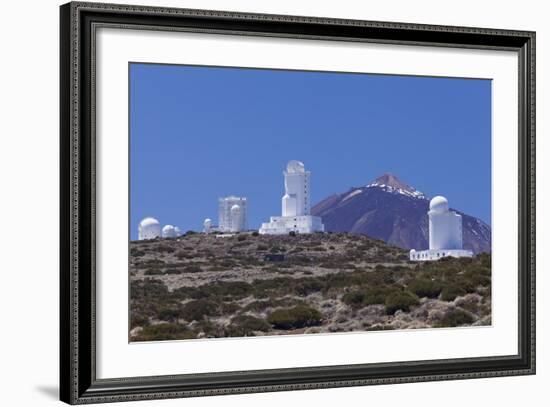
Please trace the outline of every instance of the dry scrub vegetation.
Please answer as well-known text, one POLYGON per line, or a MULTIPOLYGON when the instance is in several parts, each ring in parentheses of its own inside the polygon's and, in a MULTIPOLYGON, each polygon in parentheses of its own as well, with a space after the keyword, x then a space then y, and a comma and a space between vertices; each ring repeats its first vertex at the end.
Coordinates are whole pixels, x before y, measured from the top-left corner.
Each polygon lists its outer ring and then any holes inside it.
POLYGON ((180 238, 130 242, 130 295, 131 301, 130 340, 135 341, 166 340, 198 338, 399 329, 491 325, 491 260, 489 254, 482 254, 470 259, 445 258, 435 262, 417 263, 408 262, 408 252, 362 235, 334 233, 288 236, 265 236, 254 233, 223 237, 190 232, 180 238))

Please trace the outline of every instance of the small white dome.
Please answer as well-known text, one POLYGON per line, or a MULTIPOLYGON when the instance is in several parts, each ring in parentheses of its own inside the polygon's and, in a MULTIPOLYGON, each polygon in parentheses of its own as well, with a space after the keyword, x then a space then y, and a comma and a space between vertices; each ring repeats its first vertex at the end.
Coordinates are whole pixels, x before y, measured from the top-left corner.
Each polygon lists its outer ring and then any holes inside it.
POLYGON ((156 219, 151 217, 146 217, 139 223, 138 228, 138 236, 139 240, 144 240, 158 238, 161 234, 160 222, 156 219))
POLYGON ((433 211, 439 213, 446 212, 450 209, 449 208, 448 202, 446 198, 442 196, 435 196, 430 202, 430 211, 433 211))
POLYGON ((303 163, 299 161, 295 160, 291 160, 287 165, 287 172, 290 173, 304 173, 305 171, 305 167, 303 163))
POLYGON ((162 237, 167 238, 172 238, 177 236, 176 230, 174 226, 172 225, 165 225, 162 229, 162 237))
POLYGON ((206 218, 203 223, 204 226, 210 226, 212 224, 212 220, 210 218, 206 218))
POLYGON ((231 207, 231 211, 232 213, 237 212, 239 212, 241 208, 240 207, 240 206, 236 204, 231 207))
POLYGON ((179 227, 176 226, 175 228, 176 236, 178 237, 182 235, 182 233, 179 227))

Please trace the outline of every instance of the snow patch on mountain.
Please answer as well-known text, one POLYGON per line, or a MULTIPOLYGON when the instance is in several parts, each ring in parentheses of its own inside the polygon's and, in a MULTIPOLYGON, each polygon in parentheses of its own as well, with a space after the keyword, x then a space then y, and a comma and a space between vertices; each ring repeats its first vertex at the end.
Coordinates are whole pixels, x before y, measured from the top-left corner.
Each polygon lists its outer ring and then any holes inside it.
POLYGON ((374 182, 367 185, 366 184, 366 188, 371 188, 375 187, 383 190, 383 191, 395 194, 399 194, 415 198, 422 199, 427 199, 425 194, 410 187, 408 188, 401 188, 388 185, 382 183, 374 182))

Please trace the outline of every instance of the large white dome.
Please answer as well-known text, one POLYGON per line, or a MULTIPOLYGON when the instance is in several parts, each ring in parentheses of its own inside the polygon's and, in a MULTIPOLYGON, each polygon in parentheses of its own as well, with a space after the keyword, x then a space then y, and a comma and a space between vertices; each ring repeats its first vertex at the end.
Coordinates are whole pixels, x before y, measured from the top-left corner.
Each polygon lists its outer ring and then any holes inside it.
POLYGON ((152 217, 146 217, 139 223, 138 228, 138 236, 139 240, 153 239, 159 237, 161 234, 161 229, 160 224, 158 220, 152 217))
POLYGON ((172 225, 165 225, 162 229, 162 237, 167 238, 172 238, 177 237, 177 235, 176 228, 172 225))
POLYGON ((144 227, 156 226, 160 226, 160 224, 158 220, 152 217, 146 217, 140 222, 139 227, 143 228, 144 227))
POLYGON ((295 160, 291 160, 287 165, 287 172, 290 173, 304 173, 305 171, 305 167, 303 163, 299 161, 295 160))
POLYGON ((442 196, 435 196, 430 202, 430 211, 438 212, 439 213, 446 212, 450 209, 449 208, 448 202, 446 198, 442 196))

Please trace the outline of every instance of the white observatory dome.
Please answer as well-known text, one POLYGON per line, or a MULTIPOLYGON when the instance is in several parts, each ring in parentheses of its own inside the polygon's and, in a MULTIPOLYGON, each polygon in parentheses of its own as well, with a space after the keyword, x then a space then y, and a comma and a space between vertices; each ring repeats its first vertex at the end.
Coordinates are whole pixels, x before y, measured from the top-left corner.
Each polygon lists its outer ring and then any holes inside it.
POLYGON ((295 160, 291 160, 287 165, 287 172, 290 173, 303 173, 305 172, 305 168, 303 163, 299 161, 295 160))
POLYGON ((212 221, 210 218, 206 218, 203 222, 203 231, 206 233, 210 233, 212 226, 212 221))
POLYGON ((182 233, 179 227, 176 226, 175 229, 176 236, 178 237, 182 235, 182 233))
POLYGON ((446 212, 450 209, 449 208, 448 202, 446 198, 442 196, 435 196, 430 202, 430 211, 433 211, 439 213, 446 212))
POLYGON ((138 239, 140 240, 153 239, 159 237, 161 234, 160 222, 156 219, 151 217, 146 217, 139 223, 138 228, 138 239))
POLYGON ((230 210, 231 210, 232 213, 236 213, 240 211, 240 209, 241 209, 239 205, 236 204, 232 206, 230 210))
POLYGON ((167 238, 172 238, 177 237, 177 235, 176 228, 172 225, 165 225, 162 229, 162 237, 167 238))

